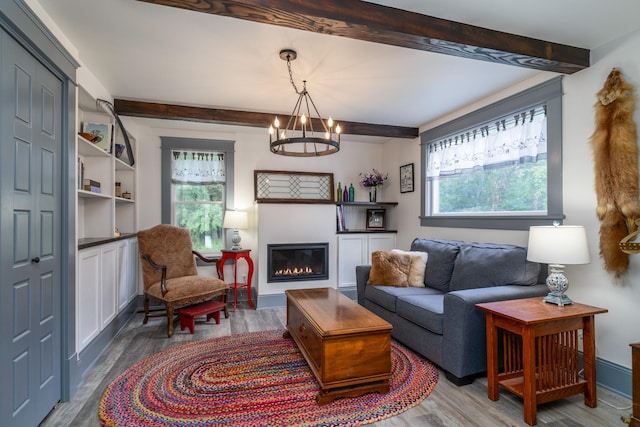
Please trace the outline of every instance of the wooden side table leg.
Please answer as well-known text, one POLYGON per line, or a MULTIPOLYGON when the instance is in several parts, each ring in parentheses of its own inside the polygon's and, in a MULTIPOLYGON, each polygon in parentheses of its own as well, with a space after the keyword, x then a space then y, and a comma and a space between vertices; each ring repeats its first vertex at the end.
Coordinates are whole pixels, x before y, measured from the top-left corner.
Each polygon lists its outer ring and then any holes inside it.
POLYGON ((486 317, 486 332, 487 364, 488 390, 488 398, 494 401, 499 400, 498 377, 498 347, 497 328, 496 328, 493 314, 487 312, 486 317))
POLYGON ((253 308, 254 307, 254 303, 252 302, 251 293, 251 285, 252 277, 254 269, 254 265, 252 260, 248 254, 245 259, 248 265, 248 271, 246 287, 247 287, 247 294, 249 306, 253 308))
POLYGON ((536 368, 535 335, 531 328, 525 328, 523 332, 522 341, 523 351, 522 355, 523 369, 523 390, 524 412, 524 421, 531 426, 537 424, 537 410, 536 387, 536 377, 535 372, 536 368))
POLYGON ((585 405, 593 408, 597 406, 596 366, 595 365, 595 323, 594 316, 587 316, 582 320, 584 321, 583 338, 583 362, 584 376, 587 386, 584 396, 585 405))

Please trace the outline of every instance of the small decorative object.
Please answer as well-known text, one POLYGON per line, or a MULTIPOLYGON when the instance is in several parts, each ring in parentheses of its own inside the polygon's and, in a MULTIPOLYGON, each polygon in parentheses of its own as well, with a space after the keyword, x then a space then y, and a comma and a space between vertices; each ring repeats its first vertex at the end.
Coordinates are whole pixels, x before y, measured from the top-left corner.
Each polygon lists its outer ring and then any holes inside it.
POLYGON ((414 163, 410 163, 400 167, 400 193, 414 192, 414 163))
POLYGON ((119 159, 122 155, 124 151, 125 147, 125 145, 121 144, 115 144, 115 157, 119 159))
POLYGON ((336 200, 337 192, 334 187, 333 173, 301 172, 278 171, 260 170, 254 170, 254 182, 255 200, 259 203, 334 203, 336 200))
POLYGON ((95 134, 83 132, 78 132, 78 136, 79 135, 83 138, 91 142, 96 142, 100 137, 100 136, 95 134))
POLYGON ((348 190, 347 186, 345 184, 343 191, 342 198, 343 202, 347 202, 349 201, 349 197, 348 190))
POLYGON ((388 178, 388 174, 384 174, 380 172, 373 168, 371 173, 361 173, 360 176, 361 176, 360 183, 363 187, 369 188, 369 202, 377 202, 377 195, 376 188, 382 185, 386 182, 388 178))
POLYGON ((115 196, 118 197, 122 197, 121 184, 120 182, 115 182, 115 196))
POLYGON ((366 212, 367 217, 366 218, 366 229, 379 229, 384 230, 386 225, 385 222, 386 211, 383 209, 367 209, 366 212))
POLYGON ((550 292, 543 301, 561 306, 572 304, 572 300, 564 294, 568 287, 568 281, 564 274, 565 264, 590 264, 590 258, 585 229, 581 226, 561 226, 555 221, 553 226, 531 226, 529 234, 527 260, 542 263, 549 264, 550 273, 546 281, 547 286, 550 292))
POLYGON ((85 133, 94 135, 94 138, 89 140, 105 151, 110 151, 111 147, 111 124, 105 123, 99 123, 83 122, 83 132, 85 133))
POLYGON ((121 237, 121 233, 118 229, 117 227, 114 232, 114 237, 121 237))
POLYGON ((353 183, 351 183, 348 190, 348 201, 350 202, 354 202, 355 200, 355 190, 352 184, 353 183))
POLYGON ((122 192, 122 198, 127 199, 131 199, 132 197, 131 193, 127 191, 126 190, 123 194, 122 192))
POLYGON ((237 251, 242 249, 240 245, 241 239, 239 233, 239 229, 248 229, 248 217, 246 212, 242 211, 229 211, 231 210, 225 212, 223 224, 223 228, 229 229, 233 229, 232 243, 233 243, 231 250, 237 251))
POLYGON ((338 184, 336 198, 337 202, 342 202, 342 198, 343 192, 342 193, 341 183, 339 182, 338 184))

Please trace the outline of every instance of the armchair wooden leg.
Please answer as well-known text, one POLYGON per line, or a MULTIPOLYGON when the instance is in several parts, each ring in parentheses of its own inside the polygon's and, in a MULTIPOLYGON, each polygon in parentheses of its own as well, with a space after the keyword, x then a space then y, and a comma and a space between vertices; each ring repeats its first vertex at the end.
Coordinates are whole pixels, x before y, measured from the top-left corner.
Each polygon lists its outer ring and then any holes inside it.
POLYGON ((171 338, 173 334, 174 330, 174 309, 173 305, 167 305, 167 310, 168 330, 168 338, 171 338))
POLYGON ((145 294, 143 302, 144 311, 145 315, 143 321, 143 325, 146 325, 148 321, 149 315, 149 299, 146 294, 145 294))

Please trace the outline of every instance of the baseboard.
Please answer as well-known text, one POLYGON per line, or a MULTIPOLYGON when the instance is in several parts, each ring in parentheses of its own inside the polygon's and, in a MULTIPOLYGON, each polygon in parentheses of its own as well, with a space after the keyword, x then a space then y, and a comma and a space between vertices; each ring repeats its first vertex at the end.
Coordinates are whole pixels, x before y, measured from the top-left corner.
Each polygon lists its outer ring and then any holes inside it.
POLYGON ((626 368, 614 363, 600 358, 596 358, 596 381, 598 385, 624 397, 631 399, 632 397, 632 372, 630 368, 626 368))

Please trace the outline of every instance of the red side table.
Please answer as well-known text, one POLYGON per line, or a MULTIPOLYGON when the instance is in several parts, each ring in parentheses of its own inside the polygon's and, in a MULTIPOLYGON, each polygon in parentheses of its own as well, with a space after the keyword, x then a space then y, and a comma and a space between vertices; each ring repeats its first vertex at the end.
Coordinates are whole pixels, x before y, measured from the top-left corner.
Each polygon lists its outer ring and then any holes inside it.
POLYGON ((220 276, 223 281, 224 279, 224 264, 229 259, 233 260, 234 264, 233 272, 234 272, 233 282, 228 284, 233 290, 233 311, 236 312, 237 294, 237 290, 240 288, 247 288, 247 296, 250 307, 254 307, 251 297, 251 283, 254 266, 249 254, 251 250, 240 249, 242 250, 222 250, 222 256, 220 262, 220 276), (245 259, 248 266, 248 270, 246 283, 238 283, 237 278, 237 263, 239 259, 245 259))

